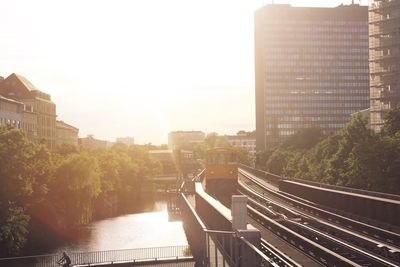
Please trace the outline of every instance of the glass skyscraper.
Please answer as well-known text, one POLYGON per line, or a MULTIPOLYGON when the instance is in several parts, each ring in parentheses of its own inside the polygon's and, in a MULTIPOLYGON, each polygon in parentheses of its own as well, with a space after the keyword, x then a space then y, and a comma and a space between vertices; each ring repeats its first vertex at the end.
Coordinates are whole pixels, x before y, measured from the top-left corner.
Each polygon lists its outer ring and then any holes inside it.
POLYGON ((257 150, 262 150, 275 145, 289 136, 304 128, 319 127, 327 134, 336 133, 346 125, 351 119, 351 114, 369 107, 368 37, 368 7, 359 5, 339 6, 335 8, 318 8, 292 7, 288 5, 267 5, 255 12, 255 68, 256 98, 256 128, 257 150))

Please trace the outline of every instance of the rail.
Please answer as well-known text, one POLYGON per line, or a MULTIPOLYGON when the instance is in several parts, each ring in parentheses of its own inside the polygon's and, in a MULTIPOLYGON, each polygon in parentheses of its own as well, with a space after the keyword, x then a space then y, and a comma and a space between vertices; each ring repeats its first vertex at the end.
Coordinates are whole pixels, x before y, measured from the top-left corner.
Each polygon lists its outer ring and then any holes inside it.
POLYGON ((387 193, 359 189, 341 186, 333 185, 326 184, 307 180, 301 179, 297 179, 288 177, 284 177, 251 167, 246 165, 240 164, 239 167, 253 174, 261 177, 268 180, 271 184, 278 185, 280 180, 287 180, 315 186, 323 188, 330 189, 347 192, 376 197, 389 199, 396 200, 400 200, 400 195, 391 194, 387 193))
POLYGON ((381 240, 386 241, 392 244, 400 244, 400 234, 390 231, 371 225, 349 218, 346 216, 341 215, 334 211, 330 211, 311 205, 303 200, 297 198, 291 195, 289 196, 286 194, 282 194, 278 192, 275 192, 266 187, 261 183, 249 176, 244 173, 241 174, 244 175, 254 183, 265 190, 279 198, 291 204, 291 206, 300 208, 302 210, 306 210, 314 214, 317 214, 327 219, 342 225, 346 225, 355 230, 357 229, 358 231, 368 233, 373 236, 377 239, 381 240))
MULTIPOLYGON (((187 246, 170 246, 168 247, 142 248, 134 249, 113 250, 103 251, 81 252, 70 252, 68 253, 74 266, 81 265, 86 266, 96 264, 111 264, 127 262, 127 263, 132 262, 134 263, 146 261, 158 261, 172 259, 177 259, 175 260, 192 258, 189 247, 187 246)), ((45 255, 39 255, 19 257, 0 258, 0 266, 3 267, 21 266, 44 267, 51 267, 58 266, 57 262, 62 256, 58 254, 47 254, 45 255)))
MULTIPOLYGON (((377 232, 377 229, 374 229, 373 239, 364 236, 362 235, 369 232, 371 236, 371 231, 365 231, 365 225, 361 224, 362 228, 360 230, 360 224, 348 219, 341 224, 351 228, 351 230, 337 226, 331 223, 324 222, 316 218, 313 219, 301 211, 298 212, 297 216, 293 216, 292 207, 291 205, 289 210, 286 204, 281 207, 278 210, 284 214, 290 220, 285 220, 281 221, 282 224, 296 232, 305 232, 303 228, 307 225, 315 229, 311 236, 316 236, 317 232, 321 231, 333 233, 335 237, 324 243, 341 243, 340 245, 346 250, 351 250, 353 255, 357 255, 358 258, 368 261, 374 261, 376 266, 396 266, 399 262, 399 251, 397 246, 376 240, 381 235, 385 235, 386 237, 388 233, 377 232), (339 237, 343 240, 347 240, 346 243, 336 241, 339 237), (356 248, 362 244, 362 250, 356 248), (297 223, 300 218, 302 223, 297 223), (293 222, 290 218, 294 218, 293 222), (331 241, 335 238, 335 242, 331 241), (354 232, 356 230, 358 234, 354 232)), ((239 185, 248 193, 258 198, 262 198, 263 202, 268 201, 269 204, 275 208, 278 204, 257 192, 250 192, 244 183, 239 183, 239 185)), ((275 219, 279 217, 275 214, 266 208, 249 198, 250 205, 257 210, 263 209, 263 213, 275 219)), ((322 214, 333 215, 328 212, 324 212, 316 209, 313 214, 322 214)), ((329 220, 337 222, 342 222, 340 215, 329 220)), ((322 236, 323 234, 318 233, 318 240, 329 239, 327 236, 322 236)), ((301 210, 309 210, 306 204, 301 210)), ((285 201, 294 202, 296 201, 287 199, 285 201)), ((334 245, 337 250, 339 245, 334 245)), ((311 228, 306 230, 310 231, 311 228)), ((339 253, 338 249, 336 252, 339 253)))
MULTIPOLYGON (((238 266, 246 266, 246 263, 241 262, 245 253, 248 257, 249 253, 255 257, 260 257, 262 264, 261 266, 298 266, 297 264, 287 265, 282 265, 281 262, 292 262, 292 259, 287 259, 284 254, 279 254, 277 257, 277 251, 274 256, 270 253, 266 256, 262 251, 242 237, 239 236, 235 231, 227 230, 211 230, 207 227, 191 204, 189 202, 185 194, 181 193, 181 204, 182 216, 184 228, 196 262, 196 266, 229 266, 233 267, 238 266)), ((215 219, 215 216, 208 215, 215 219)), ((199 208, 196 204, 196 209, 199 208)))

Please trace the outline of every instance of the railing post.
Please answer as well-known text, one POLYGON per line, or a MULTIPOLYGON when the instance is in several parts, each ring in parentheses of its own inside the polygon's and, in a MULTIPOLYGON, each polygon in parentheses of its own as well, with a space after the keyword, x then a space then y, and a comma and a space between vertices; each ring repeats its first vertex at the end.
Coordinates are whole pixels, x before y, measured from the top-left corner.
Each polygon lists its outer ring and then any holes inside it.
POLYGON ((238 235, 239 244, 240 244, 239 248, 239 252, 240 256, 239 265, 240 267, 253 266, 261 266, 261 257, 252 249, 248 246, 242 243, 240 239, 242 237, 244 238, 257 248, 260 249, 261 247, 261 235, 259 230, 255 228, 252 229, 240 230, 237 231, 238 235))
POLYGON ((233 230, 237 230, 241 229, 242 230, 247 228, 247 196, 239 195, 233 195, 232 198, 232 205, 231 209, 232 221, 232 228, 233 230))

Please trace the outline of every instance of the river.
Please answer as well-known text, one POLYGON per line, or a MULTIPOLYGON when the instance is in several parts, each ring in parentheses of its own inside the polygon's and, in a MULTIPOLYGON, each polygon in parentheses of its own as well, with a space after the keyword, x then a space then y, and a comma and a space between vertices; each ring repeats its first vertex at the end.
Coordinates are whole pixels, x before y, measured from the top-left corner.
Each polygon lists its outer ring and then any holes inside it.
POLYGON ((64 244, 50 251, 50 253, 55 253, 59 254, 63 251, 74 252, 99 251, 125 249, 154 247, 175 246, 183 246, 187 245, 187 241, 181 221, 168 221, 167 204, 167 200, 158 198, 149 206, 141 212, 132 214, 127 214, 94 222, 82 228, 77 239, 67 244, 64 244))

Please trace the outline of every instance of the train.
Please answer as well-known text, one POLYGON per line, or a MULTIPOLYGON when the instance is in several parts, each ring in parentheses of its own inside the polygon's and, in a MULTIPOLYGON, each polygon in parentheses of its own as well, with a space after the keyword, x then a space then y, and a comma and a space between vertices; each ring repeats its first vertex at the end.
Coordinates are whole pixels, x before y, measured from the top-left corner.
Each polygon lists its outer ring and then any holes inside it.
POLYGON ((204 177, 205 187, 206 191, 212 195, 223 196, 227 196, 229 197, 236 192, 237 188, 238 170, 238 151, 233 148, 212 148, 207 151, 206 165, 204 177))

